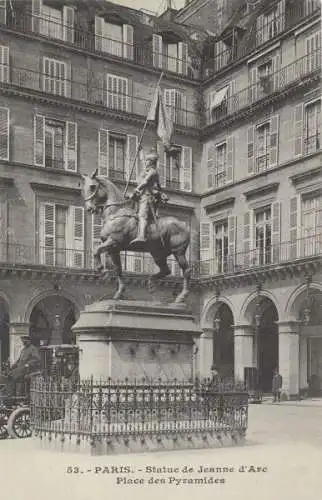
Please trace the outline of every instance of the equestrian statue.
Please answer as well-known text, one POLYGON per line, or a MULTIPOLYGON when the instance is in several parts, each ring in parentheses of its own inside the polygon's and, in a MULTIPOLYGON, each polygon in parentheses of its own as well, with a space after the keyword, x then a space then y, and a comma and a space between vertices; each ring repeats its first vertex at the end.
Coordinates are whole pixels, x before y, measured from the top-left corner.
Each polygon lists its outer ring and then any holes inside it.
POLYGON ((115 267, 118 281, 118 288, 114 296, 115 300, 121 299, 125 289, 125 285, 122 275, 120 251, 149 252, 160 270, 149 279, 154 280, 165 277, 171 273, 167 263, 167 258, 172 254, 183 272, 183 287, 175 302, 180 303, 184 302, 189 290, 189 283, 191 272, 186 256, 186 251, 190 242, 190 233, 183 223, 173 216, 159 217, 158 212, 159 208, 166 204, 168 200, 167 196, 162 191, 157 167, 158 155, 154 149, 144 158, 145 166, 136 188, 131 197, 124 196, 114 183, 105 177, 98 175, 97 169, 89 176, 83 174, 83 195, 86 208, 89 213, 100 214, 102 219, 101 244, 94 250, 94 261, 96 269, 100 271, 104 268, 101 258, 102 254, 107 253, 115 267))

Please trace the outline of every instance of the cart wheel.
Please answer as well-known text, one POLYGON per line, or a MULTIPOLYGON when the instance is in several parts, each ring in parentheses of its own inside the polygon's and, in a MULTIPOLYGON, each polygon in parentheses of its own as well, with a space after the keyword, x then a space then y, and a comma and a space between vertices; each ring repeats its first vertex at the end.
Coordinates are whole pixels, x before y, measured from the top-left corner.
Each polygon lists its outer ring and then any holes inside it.
POLYGON ((0 410, 0 440, 2 439, 6 439, 8 436, 7 424, 8 420, 8 415, 7 411, 3 410, 0 410))
POLYGON ((8 428, 8 433, 11 438, 25 438, 30 437, 32 433, 30 423, 30 409, 27 407, 19 407, 12 412, 9 416, 7 430, 8 428))

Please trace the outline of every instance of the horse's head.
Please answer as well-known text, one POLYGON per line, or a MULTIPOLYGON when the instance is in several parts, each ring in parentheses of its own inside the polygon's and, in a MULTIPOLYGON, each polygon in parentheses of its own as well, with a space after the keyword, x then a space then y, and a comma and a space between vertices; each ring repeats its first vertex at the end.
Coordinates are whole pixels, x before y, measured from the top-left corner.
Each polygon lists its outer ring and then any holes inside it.
POLYGON ((85 203, 86 208, 89 213, 93 213, 97 212, 98 208, 106 202, 107 196, 106 190, 97 175, 99 170, 97 168, 90 176, 86 175, 82 175, 83 181, 83 196, 85 203))

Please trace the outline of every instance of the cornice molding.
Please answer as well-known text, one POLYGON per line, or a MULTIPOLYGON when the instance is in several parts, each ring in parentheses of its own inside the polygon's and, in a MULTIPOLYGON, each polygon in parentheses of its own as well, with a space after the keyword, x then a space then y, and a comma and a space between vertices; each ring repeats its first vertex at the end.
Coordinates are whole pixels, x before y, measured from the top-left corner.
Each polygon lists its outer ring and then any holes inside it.
POLYGON ((56 184, 51 184, 39 182, 30 182, 30 185, 34 191, 40 191, 61 192, 69 194, 81 194, 81 188, 77 186, 73 187, 67 186, 60 186, 56 184))
POLYGON ((204 210, 205 210, 207 215, 211 214, 210 213, 219 211, 232 206, 235 202, 235 197, 227 197, 229 198, 222 199, 204 206, 204 210))
POLYGON ((297 185, 312 179, 316 177, 320 177, 322 173, 322 166, 317 167, 301 173, 290 176, 290 179, 293 185, 297 185))
POLYGON ((279 182, 275 182, 275 183, 266 184, 263 186, 257 187, 243 193, 247 201, 248 201, 255 198, 262 197, 273 192, 277 191, 279 186, 279 182))

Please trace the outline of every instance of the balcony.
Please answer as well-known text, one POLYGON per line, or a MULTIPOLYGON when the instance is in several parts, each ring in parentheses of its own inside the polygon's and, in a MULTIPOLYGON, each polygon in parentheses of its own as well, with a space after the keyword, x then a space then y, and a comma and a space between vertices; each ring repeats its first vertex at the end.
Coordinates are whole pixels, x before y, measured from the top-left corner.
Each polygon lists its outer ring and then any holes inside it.
POLYGON ((283 97, 281 93, 293 88, 299 83, 304 84, 306 79, 315 76, 318 78, 320 77, 321 64, 321 48, 319 50, 309 55, 300 58, 276 72, 271 74, 268 79, 258 81, 253 85, 249 86, 237 93, 227 97, 219 108, 214 112, 209 107, 206 111, 206 126, 213 124, 222 120, 254 105, 260 101, 268 98, 274 94, 279 94, 283 97))
POLYGON ((316 134, 304 138, 304 154, 308 154, 313 153, 317 151, 321 148, 321 141, 320 134, 318 131, 316 134))
POLYGON ((304 0, 297 0, 292 3, 289 3, 286 8, 286 12, 269 20, 262 25, 261 29, 257 30, 256 22, 254 22, 249 31, 245 35, 245 43, 235 39, 234 33, 230 48, 227 44, 227 49, 219 53, 214 57, 209 58, 204 62, 203 77, 208 78, 216 74, 233 62, 251 53, 253 50, 275 38, 280 34, 290 29, 298 24, 306 18, 313 16, 319 12, 321 8, 319 4, 319 0, 312 1, 304 0))
POLYGON ((249 252, 243 252, 232 255, 228 254, 221 258, 219 263, 216 259, 201 261, 193 265, 193 277, 199 278, 223 275, 235 275, 254 272, 267 268, 274 267, 293 262, 295 263, 322 256, 322 232, 312 236, 291 241, 283 242, 277 245, 272 245, 267 249, 258 248, 249 252))
MULTIPOLYGON (((101 108, 122 114, 135 115, 139 117, 146 117, 151 103, 150 100, 134 96, 120 92, 111 91, 107 90, 106 77, 102 78, 102 82, 97 83, 97 76, 88 71, 86 75, 86 82, 78 80, 77 78, 71 79, 55 77, 50 77, 46 74, 41 72, 36 72, 29 69, 15 66, 6 66, 4 71, 0 72, 0 89, 13 90, 33 91, 49 97, 50 96, 61 99, 68 99, 78 105, 87 105, 101 108), (55 83, 53 86, 48 84, 49 79, 55 83)), ((178 119, 175 120, 175 124, 184 128, 198 128, 200 120, 197 113, 183 109, 178 109, 177 112, 178 119)))
POLYGON ((194 72, 188 68, 187 74, 183 74, 182 68, 187 62, 177 57, 172 57, 154 53, 152 49, 152 31, 148 40, 142 39, 141 43, 131 44, 105 36, 99 35, 95 35, 94 26, 92 31, 84 31, 84 29, 76 25, 73 27, 51 19, 32 14, 32 12, 24 11, 26 12, 20 12, 14 17, 8 14, 6 23, 4 23, 4 19, 0 19, 1 27, 6 28, 18 32, 37 36, 60 43, 71 45, 78 49, 114 59, 132 63, 153 69, 160 69, 160 65, 155 65, 155 59, 162 59, 161 69, 191 79, 196 79, 194 72))

